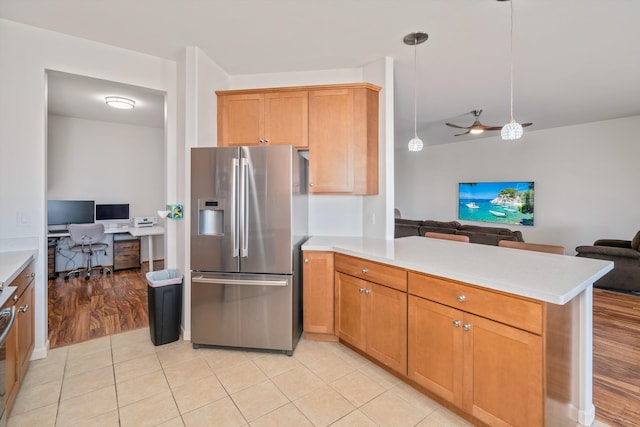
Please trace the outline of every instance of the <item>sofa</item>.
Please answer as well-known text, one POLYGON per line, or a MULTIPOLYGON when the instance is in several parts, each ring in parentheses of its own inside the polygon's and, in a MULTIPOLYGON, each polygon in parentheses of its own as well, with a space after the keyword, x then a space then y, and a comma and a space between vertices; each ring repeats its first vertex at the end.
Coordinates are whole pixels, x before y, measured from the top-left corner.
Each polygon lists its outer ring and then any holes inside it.
POLYGON ((590 258, 612 261, 614 262, 614 269, 598 280, 594 282, 594 286, 600 288, 629 292, 640 293, 640 231, 638 231, 632 240, 603 239, 597 240, 591 246, 580 246, 576 247, 576 256, 590 258))
POLYGON ((465 235, 469 237, 471 243, 476 243, 497 246, 500 240, 507 240, 523 242, 524 240, 521 232, 517 230, 511 230, 506 228, 485 226, 468 225, 464 225, 456 221, 450 221, 446 222, 431 220, 415 220, 395 218, 395 238, 411 236, 424 236, 426 232, 434 232, 450 234, 465 235))

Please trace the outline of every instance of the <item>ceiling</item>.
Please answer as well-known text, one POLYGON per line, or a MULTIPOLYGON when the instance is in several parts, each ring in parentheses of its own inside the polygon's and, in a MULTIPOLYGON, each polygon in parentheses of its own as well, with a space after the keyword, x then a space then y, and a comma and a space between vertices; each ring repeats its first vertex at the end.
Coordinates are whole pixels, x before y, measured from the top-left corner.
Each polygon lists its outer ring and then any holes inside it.
MULTIPOLYGON (((417 85, 418 135, 429 145, 498 135, 494 132, 476 136, 453 137, 460 131, 444 126, 447 121, 467 126, 474 122, 470 110, 483 109, 482 124, 500 126, 509 120, 509 2, 490 0, 211 0, 156 1, 151 5, 145 0, 88 1, 84 0, 0 0, 0 17, 7 19, 169 59, 177 59, 187 46, 196 46, 231 75, 286 72, 359 67, 387 56, 394 58, 395 84, 395 137, 398 148, 404 146, 413 133, 414 47, 403 44, 402 37, 413 31, 427 31, 430 40, 417 47, 417 85)), ((513 0, 514 12, 513 60, 514 78, 514 115, 518 122, 534 122, 524 133, 537 130, 640 114, 640 2, 636 0, 513 0)), ((61 104, 71 96, 50 97, 61 104)))

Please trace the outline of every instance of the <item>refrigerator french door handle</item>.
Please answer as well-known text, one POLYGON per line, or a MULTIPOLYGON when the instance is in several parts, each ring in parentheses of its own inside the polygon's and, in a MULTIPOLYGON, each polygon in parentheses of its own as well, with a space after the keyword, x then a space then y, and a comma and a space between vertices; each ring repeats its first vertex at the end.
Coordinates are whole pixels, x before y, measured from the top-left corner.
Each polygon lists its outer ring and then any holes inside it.
POLYGON ((226 279, 206 278, 202 276, 192 277, 192 282, 198 283, 213 284, 229 285, 258 286, 266 286, 283 287, 287 286, 287 281, 281 280, 250 280, 230 279, 226 279))
POLYGON ((240 163, 241 177, 240 190, 240 222, 241 220, 240 229, 240 257, 248 257, 248 236, 249 232, 248 227, 249 227, 248 220, 249 217, 248 212, 249 207, 248 204, 248 164, 246 158, 241 158, 240 163))
POLYGON ((239 253, 238 245, 237 222, 237 213, 236 209, 237 203, 237 186, 239 170, 239 163, 237 158, 232 158, 232 188, 231 195, 232 193, 231 208, 231 223, 232 257, 238 257, 239 253))

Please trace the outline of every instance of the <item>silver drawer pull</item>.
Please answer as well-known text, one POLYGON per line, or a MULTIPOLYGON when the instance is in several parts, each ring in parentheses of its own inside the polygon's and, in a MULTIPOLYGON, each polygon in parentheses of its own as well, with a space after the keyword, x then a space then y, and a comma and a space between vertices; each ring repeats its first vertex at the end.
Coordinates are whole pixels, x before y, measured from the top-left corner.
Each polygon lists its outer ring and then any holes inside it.
POLYGON ((287 281, 283 280, 248 280, 230 279, 226 279, 206 278, 201 276, 197 276, 192 278, 192 282, 197 283, 229 285, 254 286, 269 286, 284 287, 288 285, 287 281))
POLYGON ((467 323, 466 322, 463 326, 463 330, 465 331, 469 331, 471 328, 471 324, 467 323))
POLYGON ((455 328, 456 326, 456 328, 460 326, 461 322, 460 320, 454 320, 452 323, 455 328))
POLYGON ((368 269, 366 268, 362 268, 362 272, 363 274, 367 274, 368 273, 368 269))
POLYGON ((21 306, 18 310, 18 312, 20 312, 24 313, 28 311, 29 307, 28 303, 27 305, 23 306, 21 306))
POLYGON ((359 290, 360 293, 364 293, 365 292, 365 288, 360 287, 359 290))
POLYGON ((305 258, 304 261, 305 264, 309 262, 309 259, 307 258, 305 258))
POLYGON ((461 303, 465 301, 466 299, 465 295, 460 295, 457 297, 457 301, 461 303))
POLYGON ((369 289, 365 289, 364 293, 367 295, 371 293, 371 290, 369 289))

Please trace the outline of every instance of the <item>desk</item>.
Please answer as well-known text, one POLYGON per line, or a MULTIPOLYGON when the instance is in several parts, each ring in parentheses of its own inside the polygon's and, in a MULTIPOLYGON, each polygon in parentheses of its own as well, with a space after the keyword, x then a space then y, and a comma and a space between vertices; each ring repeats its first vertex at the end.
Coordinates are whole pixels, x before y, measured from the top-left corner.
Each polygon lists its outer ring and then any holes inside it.
POLYGON ((148 245, 149 271, 153 271, 153 235, 160 235, 164 234, 164 228, 160 226, 153 226, 151 227, 138 227, 128 228, 128 233, 135 237, 147 237, 148 245))
MULTIPOLYGON (((164 235, 164 228, 161 226, 153 226, 151 227, 105 227, 105 234, 127 233, 134 237, 147 237, 148 245, 149 271, 153 271, 153 235, 164 235)), ((69 237, 70 233, 66 232, 49 232, 47 236, 49 238, 54 238, 69 237)))

